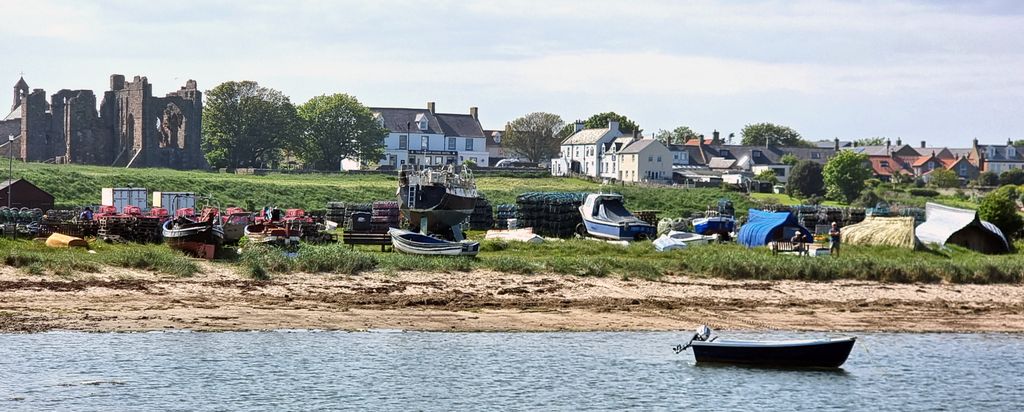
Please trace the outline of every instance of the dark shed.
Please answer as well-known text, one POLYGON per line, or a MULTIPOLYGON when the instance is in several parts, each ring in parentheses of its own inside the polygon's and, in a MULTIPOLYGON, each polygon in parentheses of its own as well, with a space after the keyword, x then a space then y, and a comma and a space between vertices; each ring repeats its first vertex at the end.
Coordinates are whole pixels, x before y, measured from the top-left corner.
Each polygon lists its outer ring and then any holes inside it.
POLYGON ((4 207, 8 206, 8 195, 10 190, 11 196, 11 206, 17 208, 27 207, 28 208, 38 208, 44 211, 54 208, 54 197, 50 194, 24 179, 17 179, 12 181, 8 180, 0 181, 0 206, 4 207))

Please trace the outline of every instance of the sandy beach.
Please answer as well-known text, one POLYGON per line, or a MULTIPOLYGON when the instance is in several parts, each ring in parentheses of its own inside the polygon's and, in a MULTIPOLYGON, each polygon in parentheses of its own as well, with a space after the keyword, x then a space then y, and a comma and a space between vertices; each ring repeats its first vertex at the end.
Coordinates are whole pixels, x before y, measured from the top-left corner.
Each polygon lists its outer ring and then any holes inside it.
POLYGON ((545 275, 514 275, 485 272, 433 273, 370 273, 353 276, 321 274, 289 274, 266 281, 243 279, 228 266, 203 262, 203 275, 187 278, 166 277, 138 271, 110 268, 100 274, 79 274, 69 278, 30 275, 9 267, 0 267, 0 332, 34 332, 51 330, 136 331, 179 329, 210 331, 303 328, 349 330, 380 328, 437 331, 617 331, 690 329, 701 323, 720 329, 769 330, 960 332, 1024 332, 1024 285, 886 284, 860 281, 812 282, 784 281, 737 281, 671 276, 656 281, 545 275))

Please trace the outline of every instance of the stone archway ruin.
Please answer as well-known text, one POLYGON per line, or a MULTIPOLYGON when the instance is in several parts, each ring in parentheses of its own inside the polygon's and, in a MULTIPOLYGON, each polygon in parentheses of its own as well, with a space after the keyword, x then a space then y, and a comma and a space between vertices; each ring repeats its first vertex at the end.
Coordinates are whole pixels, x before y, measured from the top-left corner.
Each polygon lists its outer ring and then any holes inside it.
POLYGON ((159 147, 164 148, 168 147, 182 149, 185 147, 184 134, 186 121, 180 108, 173 103, 169 103, 164 110, 161 118, 160 139, 159 147))

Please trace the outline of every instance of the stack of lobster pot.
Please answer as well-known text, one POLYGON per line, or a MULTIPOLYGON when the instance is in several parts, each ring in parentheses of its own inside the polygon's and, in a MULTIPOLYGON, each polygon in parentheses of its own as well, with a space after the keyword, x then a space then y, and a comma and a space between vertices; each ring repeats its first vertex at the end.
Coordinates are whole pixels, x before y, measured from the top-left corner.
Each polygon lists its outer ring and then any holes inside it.
POLYGON ((518 213, 517 206, 514 204, 499 204, 496 208, 496 216, 495 227, 502 230, 508 229, 508 219, 517 219, 518 213))
POLYGON ((517 197, 518 217, 518 227, 534 227, 534 233, 544 236, 555 237, 570 237, 574 235, 577 225, 582 224, 582 218, 578 209, 584 200, 584 195, 579 193, 547 192, 533 192, 521 194, 517 197))
POLYGON ((400 214, 399 203, 396 201, 377 201, 372 203, 371 231, 376 232, 386 232, 391 228, 399 227, 400 219, 400 214))
POLYGON ((344 202, 328 202, 327 205, 326 214, 325 218, 333 222, 337 223, 339 227, 344 227, 346 224, 346 206, 344 202))
POLYGON ((471 230, 490 230, 494 225, 494 219, 492 206, 487 199, 481 196, 477 198, 475 205, 474 211, 469 220, 471 230))

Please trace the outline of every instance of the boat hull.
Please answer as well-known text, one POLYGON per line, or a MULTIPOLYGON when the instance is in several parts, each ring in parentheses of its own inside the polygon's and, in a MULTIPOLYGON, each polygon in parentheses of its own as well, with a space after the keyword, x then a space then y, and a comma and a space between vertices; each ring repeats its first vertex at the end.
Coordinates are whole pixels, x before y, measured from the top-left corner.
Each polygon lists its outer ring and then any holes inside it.
POLYGON ((775 343, 734 341, 708 342, 692 342, 691 346, 697 363, 715 363, 775 367, 816 368, 838 368, 846 361, 855 342, 855 338, 847 338, 810 341, 779 342, 775 343))
POLYGON ((247 225, 244 229, 244 234, 250 243, 264 244, 278 246, 293 246, 298 245, 301 240, 302 231, 291 229, 283 226, 269 225, 261 223, 247 225))
POLYGON ((733 232, 735 228, 735 220, 731 217, 718 216, 712 217, 700 218, 693 220, 694 231, 699 234, 703 235, 722 234, 727 234, 733 232))
POLYGON ((410 223, 414 228, 420 225, 423 217, 427 218, 427 231, 433 233, 445 233, 450 232, 452 227, 460 224, 467 220, 473 213, 477 198, 475 197, 459 195, 450 191, 446 187, 439 185, 418 186, 415 195, 410 203, 409 186, 401 187, 399 192, 400 208, 406 215, 410 223))
POLYGON ((478 254, 479 250, 479 242, 453 242, 436 239, 417 233, 393 228, 389 232, 392 238, 393 247, 398 251, 409 254, 422 255, 470 256, 474 256, 478 254))
POLYGON ((641 223, 626 224, 620 223, 603 222, 591 219, 584 219, 584 225, 589 235, 605 239, 616 240, 624 240, 628 241, 653 238, 656 233, 656 228, 652 225, 641 223))
POLYGON ((208 223, 192 223, 180 224, 170 219, 163 225, 162 232, 165 243, 171 248, 201 257, 209 259, 213 258, 216 247, 224 242, 224 232, 222 226, 208 223))

